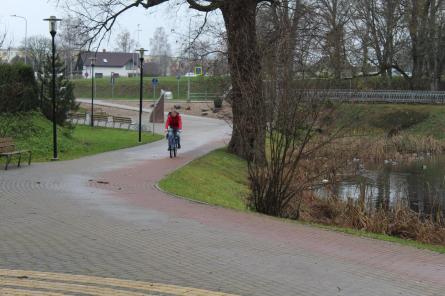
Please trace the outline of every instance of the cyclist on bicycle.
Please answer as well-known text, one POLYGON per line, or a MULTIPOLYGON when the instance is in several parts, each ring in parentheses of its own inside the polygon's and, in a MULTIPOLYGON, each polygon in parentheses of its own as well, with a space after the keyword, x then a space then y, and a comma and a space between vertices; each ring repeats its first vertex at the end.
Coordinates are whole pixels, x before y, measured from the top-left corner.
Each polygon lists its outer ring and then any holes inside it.
POLYGON ((182 130, 182 119, 179 113, 173 108, 169 113, 168 116, 165 127, 165 133, 168 133, 167 137, 175 136, 177 137, 178 149, 182 148, 181 147, 180 142, 180 135, 179 135, 182 130))

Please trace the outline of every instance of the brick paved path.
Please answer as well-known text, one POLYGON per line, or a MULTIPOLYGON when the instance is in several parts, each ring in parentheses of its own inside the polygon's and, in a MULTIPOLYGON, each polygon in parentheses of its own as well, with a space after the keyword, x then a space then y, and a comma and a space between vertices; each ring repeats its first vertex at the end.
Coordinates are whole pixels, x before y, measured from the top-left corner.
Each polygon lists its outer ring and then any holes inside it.
POLYGON ((162 142, 66 162, 39 164, 26 168, 0 172, 0 295, 62 295, 64 291, 71 291, 71 295, 111 295, 117 290, 116 295, 214 295, 210 291, 242 295, 445 295, 445 256, 379 241, 359 238, 300 225, 254 214, 247 214, 194 203, 170 197, 152 187, 162 176, 196 157, 224 144, 219 139, 227 137, 228 128, 218 121, 186 117, 182 151, 178 159, 167 159, 166 143, 162 142), (51 288, 52 294, 45 290, 45 285, 51 288), (157 283, 150 287, 142 283, 157 283), (66 273, 85 277, 70 276, 66 273))

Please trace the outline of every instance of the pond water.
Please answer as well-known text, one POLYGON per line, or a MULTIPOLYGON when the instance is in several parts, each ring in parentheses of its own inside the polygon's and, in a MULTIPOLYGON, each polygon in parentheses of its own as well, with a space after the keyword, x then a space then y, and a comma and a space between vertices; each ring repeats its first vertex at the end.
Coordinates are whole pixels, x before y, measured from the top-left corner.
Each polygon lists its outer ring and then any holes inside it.
POLYGON ((420 213, 428 215, 437 213, 438 211, 445 215, 445 155, 426 159, 421 159, 404 164, 399 164, 390 162, 384 165, 370 167, 359 171, 356 176, 352 176, 345 178, 335 186, 323 187, 315 190, 321 197, 336 196, 345 199, 351 198, 355 199, 364 198, 368 207, 377 208, 385 208, 394 207, 397 203, 402 202, 408 205, 413 210, 420 213))

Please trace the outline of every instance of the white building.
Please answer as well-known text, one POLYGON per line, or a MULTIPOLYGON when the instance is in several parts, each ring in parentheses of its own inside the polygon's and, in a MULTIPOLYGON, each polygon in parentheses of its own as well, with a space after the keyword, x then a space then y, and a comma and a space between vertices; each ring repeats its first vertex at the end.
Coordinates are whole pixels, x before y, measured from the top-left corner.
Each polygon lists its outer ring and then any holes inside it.
POLYGON ((24 58, 25 54, 25 53, 22 49, 16 48, 7 48, 5 49, 0 49, 0 62, 4 62, 9 63, 16 57, 24 58))
POLYGON ((111 77, 113 74, 122 77, 127 77, 139 73, 138 67, 139 55, 138 53, 130 53, 108 52, 96 52, 83 53, 79 55, 79 59, 77 63, 76 70, 80 75, 80 71, 84 78, 92 78, 92 58, 95 58, 94 63, 94 67, 95 77, 111 77))

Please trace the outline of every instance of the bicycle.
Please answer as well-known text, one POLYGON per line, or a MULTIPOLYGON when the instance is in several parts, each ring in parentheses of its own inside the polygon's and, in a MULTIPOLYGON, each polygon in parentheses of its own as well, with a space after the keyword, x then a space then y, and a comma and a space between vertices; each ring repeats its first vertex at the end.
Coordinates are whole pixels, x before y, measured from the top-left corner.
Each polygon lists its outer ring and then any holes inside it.
POLYGON ((179 135, 178 137, 179 131, 176 131, 170 128, 168 131, 167 140, 168 138, 168 149, 170 153, 170 158, 177 157, 177 153, 179 141, 179 135))

